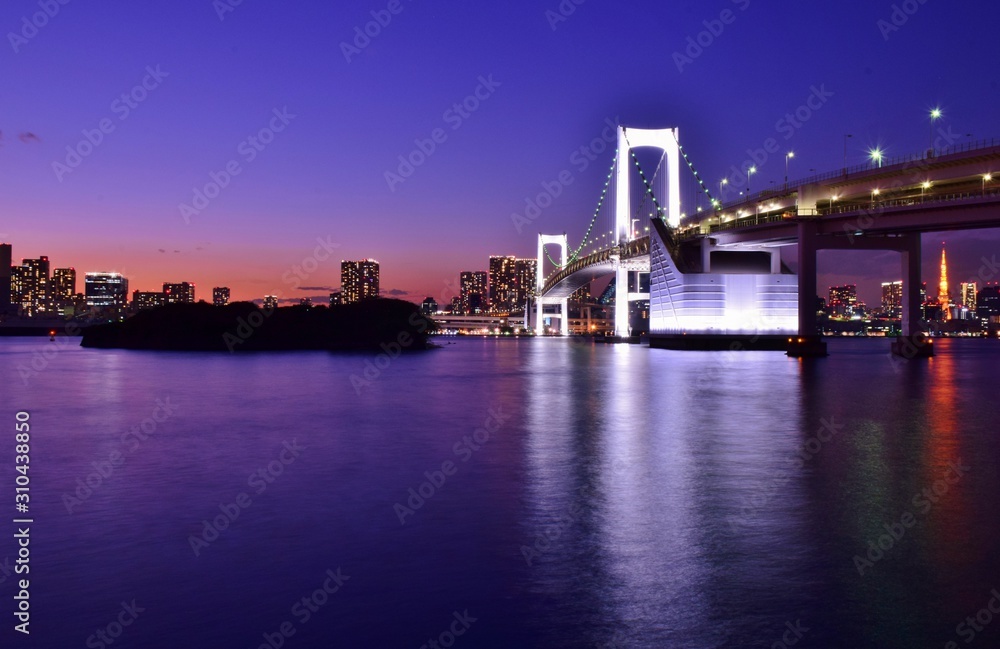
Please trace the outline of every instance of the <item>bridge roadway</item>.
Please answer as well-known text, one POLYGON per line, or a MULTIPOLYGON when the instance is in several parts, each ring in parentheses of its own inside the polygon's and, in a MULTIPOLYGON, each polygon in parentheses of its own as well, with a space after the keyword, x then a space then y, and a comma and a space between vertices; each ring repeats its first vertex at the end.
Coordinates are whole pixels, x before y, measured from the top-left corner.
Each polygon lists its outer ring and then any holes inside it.
POLYGON ((867 165, 827 173, 791 183, 781 188, 768 190, 725 204, 709 217, 682 225, 681 239, 690 239, 708 235, 721 246, 745 243, 795 243, 797 236, 795 222, 804 219, 819 220, 818 234, 851 236, 896 234, 997 227, 996 206, 1000 192, 1000 141, 991 140, 939 151, 936 155, 913 156, 889 161, 881 167, 867 165))
POLYGON ((649 252, 650 240, 648 235, 617 246, 610 247, 579 258, 553 274, 548 278, 543 286, 541 294, 547 297, 558 298, 566 298, 579 289, 595 279, 614 273, 618 262, 630 271, 649 272, 649 252))

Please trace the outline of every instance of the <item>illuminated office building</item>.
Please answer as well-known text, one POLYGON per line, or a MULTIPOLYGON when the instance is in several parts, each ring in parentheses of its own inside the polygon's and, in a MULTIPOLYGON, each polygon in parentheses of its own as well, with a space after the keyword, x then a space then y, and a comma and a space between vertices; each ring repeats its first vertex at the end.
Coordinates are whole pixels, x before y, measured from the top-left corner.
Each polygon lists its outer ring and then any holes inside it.
POLYGON ((85 298, 87 306, 92 308, 120 310, 126 306, 128 299, 128 280, 121 273, 87 272, 85 276, 85 298))
POLYGON ((181 283, 163 283, 163 292, 165 296, 165 302, 168 304, 181 303, 195 303, 195 285, 187 282, 181 283))
POLYGON ((508 313, 524 310, 527 299, 534 295, 537 267, 537 259, 518 259, 513 256, 490 256, 489 261, 489 309, 493 314, 508 313))
POLYGON ((49 297, 50 265, 48 257, 42 256, 37 259, 23 259, 16 281, 12 283, 12 291, 16 282, 21 314, 28 316, 35 316, 49 311, 49 297))
POLYGON ((829 298, 827 302, 827 307, 832 315, 849 317, 854 314, 857 306, 857 294, 856 285, 849 285, 829 287, 829 298))
POLYGON ((229 287, 213 287, 213 305, 218 306, 225 306, 229 304, 230 300, 231 292, 229 287))
POLYGON ((466 314, 475 314, 486 311, 488 303, 488 274, 483 271, 467 271, 460 273, 460 298, 461 310, 466 314))
POLYGON ((341 272, 341 286, 343 304, 355 303, 363 300, 377 298, 379 294, 380 265, 376 260, 366 259, 358 261, 342 261, 341 272))
POLYGON ((62 268, 53 270, 49 293, 52 309, 56 311, 60 311, 65 308, 73 306, 76 289, 76 272, 74 268, 62 268))
POLYGON ((972 282, 970 283, 961 283, 960 288, 960 295, 961 305, 971 311, 975 312, 977 307, 977 282, 972 282))
POLYGON ((881 283, 882 291, 881 307, 886 317, 895 319, 901 318, 902 312, 902 281, 895 281, 881 283))
POLYGON ((162 292, 146 292, 134 291, 132 295, 132 308, 139 311, 163 306, 166 302, 166 295, 162 292))

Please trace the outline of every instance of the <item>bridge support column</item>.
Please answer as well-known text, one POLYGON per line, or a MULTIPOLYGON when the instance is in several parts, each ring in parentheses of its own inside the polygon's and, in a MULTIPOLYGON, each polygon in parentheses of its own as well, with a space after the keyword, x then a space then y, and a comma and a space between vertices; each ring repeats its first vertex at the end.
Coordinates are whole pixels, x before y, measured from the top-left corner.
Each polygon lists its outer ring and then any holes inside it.
POLYGON ((906 358, 924 358, 933 356, 933 343, 921 332, 920 301, 922 252, 921 247, 921 235, 917 233, 900 237, 902 245, 901 260, 903 283, 901 306, 901 335, 891 345, 891 354, 906 358))
POLYGON ((826 343, 821 340, 818 330, 816 295, 817 277, 817 255, 818 247, 816 222, 799 222, 798 227, 798 313, 799 333, 798 337, 789 339, 787 355, 795 357, 820 356, 827 356, 826 343))
POLYGON ((616 269, 615 282, 616 280, 615 295, 615 336, 620 337, 627 337, 629 334, 629 311, 628 288, 628 271, 626 267, 619 263, 616 269))

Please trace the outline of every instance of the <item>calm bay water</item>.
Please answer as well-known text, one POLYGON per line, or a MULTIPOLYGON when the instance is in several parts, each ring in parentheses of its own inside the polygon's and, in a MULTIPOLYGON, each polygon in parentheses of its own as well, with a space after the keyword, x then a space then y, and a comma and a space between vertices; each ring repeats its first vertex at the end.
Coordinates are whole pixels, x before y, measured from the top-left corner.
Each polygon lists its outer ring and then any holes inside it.
MULTIPOLYGON (((796 361, 777 353, 696 353, 551 340, 459 339, 441 349, 376 364, 375 356, 311 353, 224 355, 88 350, 65 344, 41 363, 48 339, 0 339, 1 419, 6 421, 0 501, 13 518, 15 412, 31 414, 31 637, 27 647, 102 647, 97 631, 116 635, 112 647, 420 647, 432 641, 457 647, 893 647, 1000 646, 1000 623, 980 614, 1000 584, 1000 445, 996 411, 1000 343, 983 340, 943 340, 931 361, 892 362, 887 341, 836 340, 827 359, 796 361), (958 624, 980 613, 979 630, 958 624)), ((13 642, 16 543, 9 517, 0 545, 3 647, 13 642)))

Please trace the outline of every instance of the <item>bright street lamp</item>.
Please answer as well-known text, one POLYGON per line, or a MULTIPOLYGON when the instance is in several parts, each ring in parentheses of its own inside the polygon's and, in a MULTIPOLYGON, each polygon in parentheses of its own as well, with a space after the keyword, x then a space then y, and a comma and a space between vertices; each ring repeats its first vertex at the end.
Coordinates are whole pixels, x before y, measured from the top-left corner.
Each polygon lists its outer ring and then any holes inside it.
POLYGON ((794 157, 794 152, 790 151, 785 155, 786 170, 785 177, 785 183, 787 186, 788 178, 788 164, 790 159, 794 157))
POLYGON ((984 197, 985 195, 985 184, 988 182, 992 181, 992 175, 991 173, 987 173, 982 176, 982 192, 984 197))
POLYGON ((750 176, 758 171, 757 170, 756 166, 752 166, 747 169, 747 196, 750 192, 750 176))
POLYGON ((876 205, 875 204, 876 197, 880 195, 880 189, 877 188, 872 190, 871 196, 872 206, 876 205))
POLYGON ((930 111, 929 142, 929 155, 933 156, 934 149, 933 144, 933 131, 934 121, 942 117, 942 112, 940 108, 936 107, 930 111))
POLYGON ((878 147, 869 150, 869 157, 872 162, 877 164, 879 169, 882 167, 882 162, 883 154, 882 150, 878 147))

